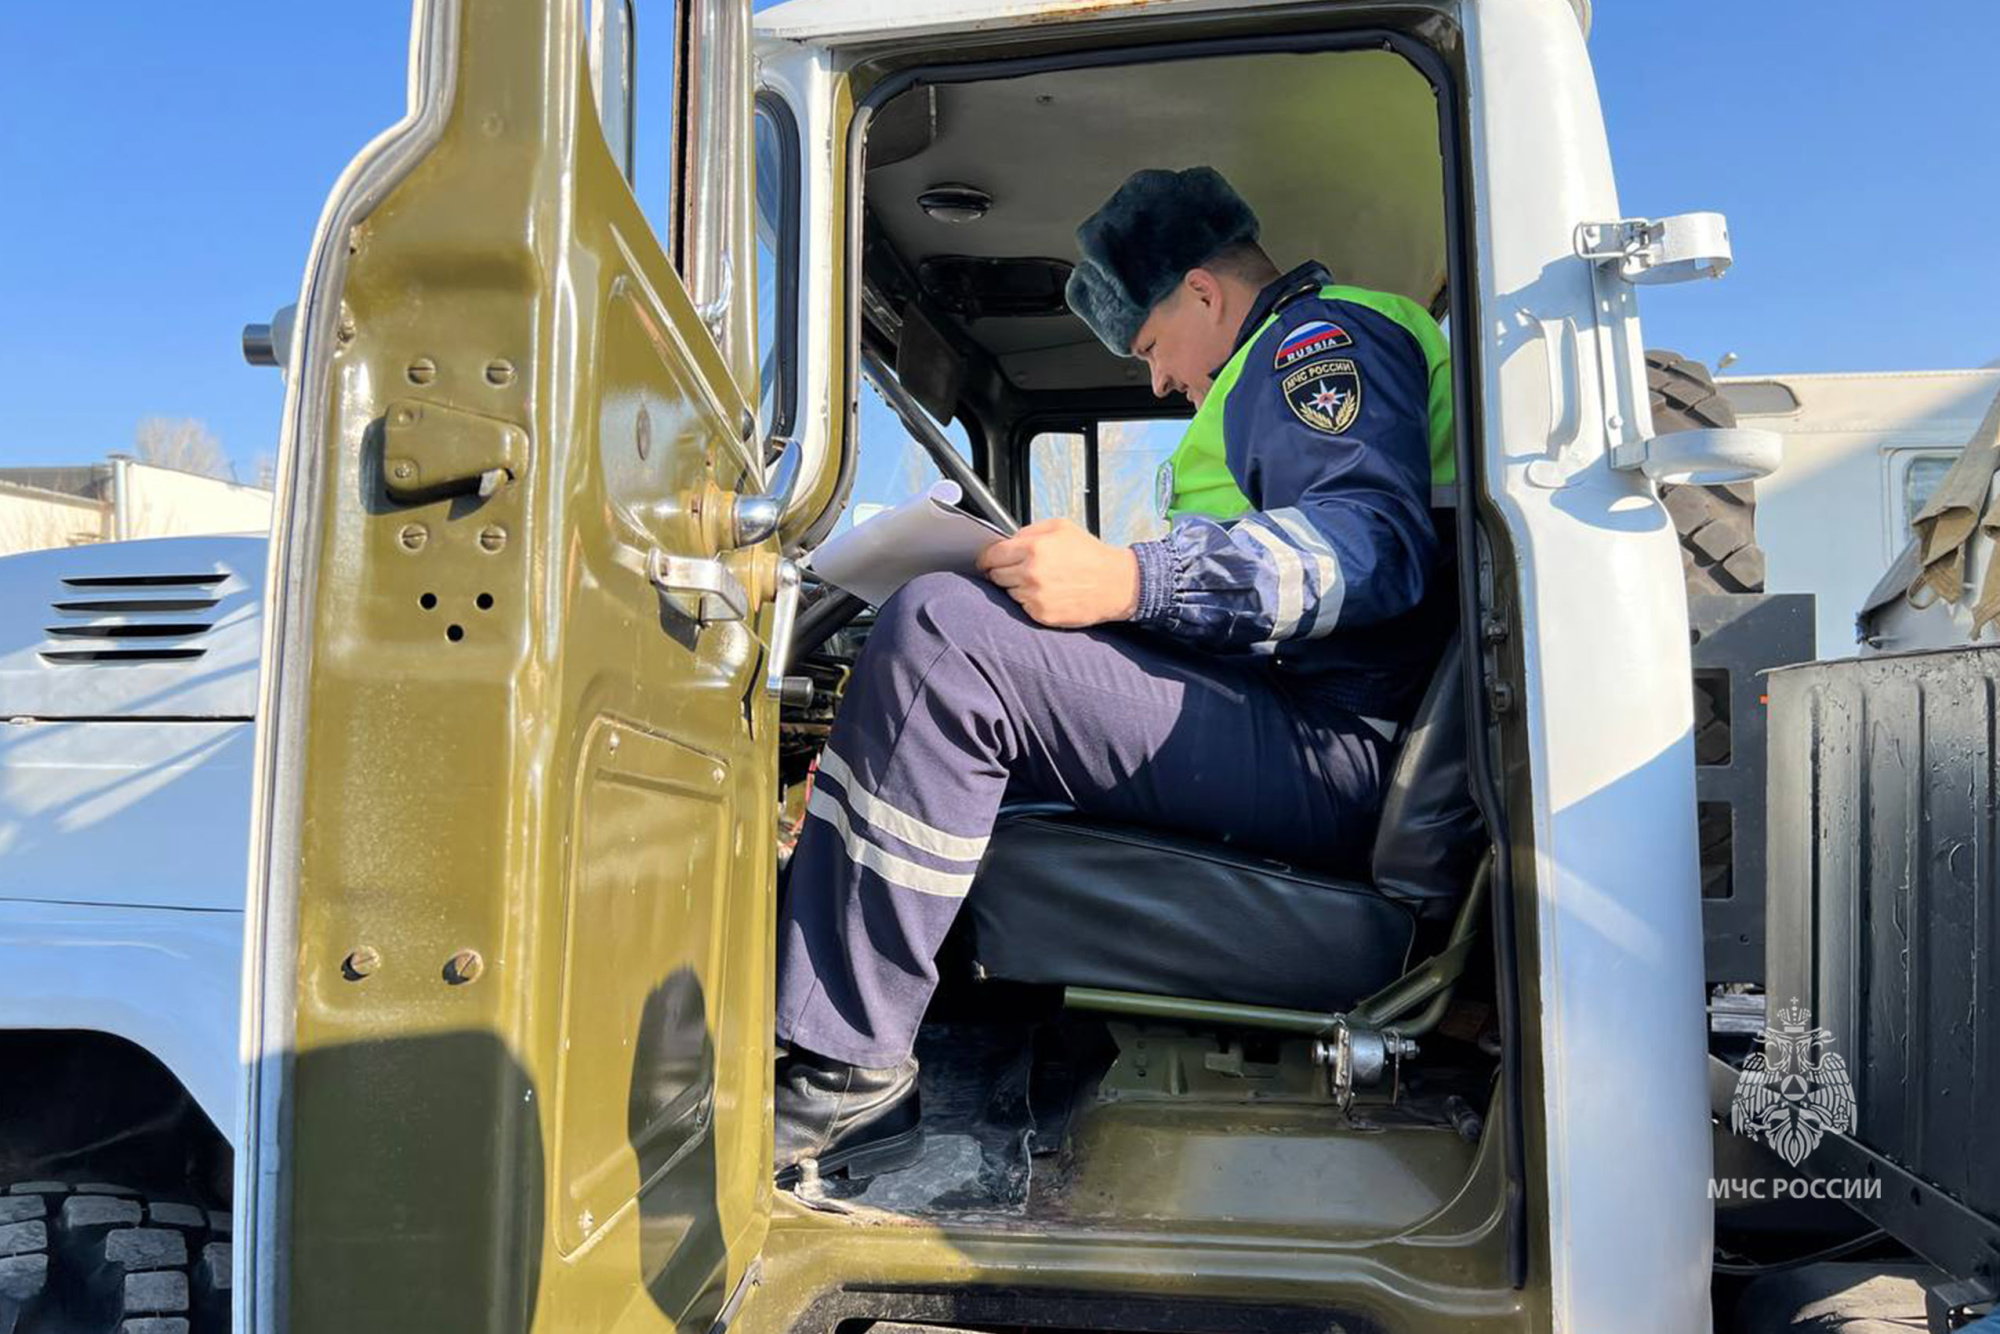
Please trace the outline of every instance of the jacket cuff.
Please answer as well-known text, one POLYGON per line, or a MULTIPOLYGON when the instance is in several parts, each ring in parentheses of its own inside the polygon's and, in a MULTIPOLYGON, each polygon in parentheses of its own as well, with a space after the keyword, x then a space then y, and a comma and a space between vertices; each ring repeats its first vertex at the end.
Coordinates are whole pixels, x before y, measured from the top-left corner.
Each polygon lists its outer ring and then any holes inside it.
POLYGON ((1156 625, 1166 620, 1174 608, 1176 585, 1176 558, 1169 539, 1135 542, 1131 548, 1137 560, 1139 576, 1139 593, 1137 607, 1132 618, 1133 624, 1156 625))

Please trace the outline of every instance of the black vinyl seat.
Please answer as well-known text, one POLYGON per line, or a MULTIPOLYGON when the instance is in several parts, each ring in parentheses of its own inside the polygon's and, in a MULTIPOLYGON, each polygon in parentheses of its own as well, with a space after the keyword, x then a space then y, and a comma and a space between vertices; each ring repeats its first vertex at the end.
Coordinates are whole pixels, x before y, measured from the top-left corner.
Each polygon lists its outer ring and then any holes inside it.
POLYGON ((1159 995, 1323 1011, 1344 1010, 1406 972, 1420 937, 1445 924, 1468 889, 1487 839, 1469 790, 1461 648, 1454 636, 1440 661, 1395 761, 1365 883, 1280 864, 1241 849, 1154 830, 1038 810, 1002 814, 968 900, 973 956, 986 976, 1019 982, 1096 987, 1159 995))

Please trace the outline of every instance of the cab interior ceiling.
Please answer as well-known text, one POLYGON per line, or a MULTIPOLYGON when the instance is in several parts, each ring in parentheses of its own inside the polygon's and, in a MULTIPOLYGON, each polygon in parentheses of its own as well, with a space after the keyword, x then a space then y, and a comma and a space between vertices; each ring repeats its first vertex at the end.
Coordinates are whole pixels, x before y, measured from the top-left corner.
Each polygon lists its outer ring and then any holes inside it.
POLYGON ((1111 354, 1063 303, 1062 288, 1075 257, 1075 228, 1139 167, 1215 166, 1260 215, 1263 246, 1282 270, 1316 257, 1341 281, 1404 294, 1442 312, 1447 264, 1441 152, 1434 91, 1424 75, 1394 51, 1365 50, 1236 55, 1034 73, 1006 79, 912 87, 878 108, 866 135, 864 310, 871 340, 892 354, 899 376, 928 411, 946 421, 964 396, 1010 400, 1019 416, 1081 404, 1098 414, 1159 413, 1143 363, 1111 354), (933 217, 919 201, 942 186, 969 186, 992 200, 982 216, 962 222, 933 217))

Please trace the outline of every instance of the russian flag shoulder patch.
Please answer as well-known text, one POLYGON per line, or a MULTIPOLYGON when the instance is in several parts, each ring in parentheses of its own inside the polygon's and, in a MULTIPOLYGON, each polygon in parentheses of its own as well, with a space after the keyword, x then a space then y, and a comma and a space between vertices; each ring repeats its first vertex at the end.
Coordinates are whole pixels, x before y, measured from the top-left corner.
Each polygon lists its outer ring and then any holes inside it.
POLYGON ((1282 369, 1326 351, 1351 346, 1353 340, 1341 326, 1326 320, 1313 320, 1302 324, 1287 334, 1279 343, 1273 362, 1274 369, 1282 369))

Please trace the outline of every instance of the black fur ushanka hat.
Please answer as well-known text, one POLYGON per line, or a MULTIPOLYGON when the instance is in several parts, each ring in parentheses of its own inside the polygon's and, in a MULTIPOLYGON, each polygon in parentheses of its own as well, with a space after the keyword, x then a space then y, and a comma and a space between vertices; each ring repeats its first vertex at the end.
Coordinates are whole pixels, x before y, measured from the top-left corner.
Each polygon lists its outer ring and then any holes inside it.
POLYGON ((1260 228, 1254 212, 1214 168, 1201 166, 1179 171, 1146 168, 1132 174, 1076 232, 1080 259, 1067 281, 1065 301, 1112 352, 1129 358, 1133 341, 1154 306, 1173 291, 1187 273, 1226 248, 1257 240, 1260 228))

